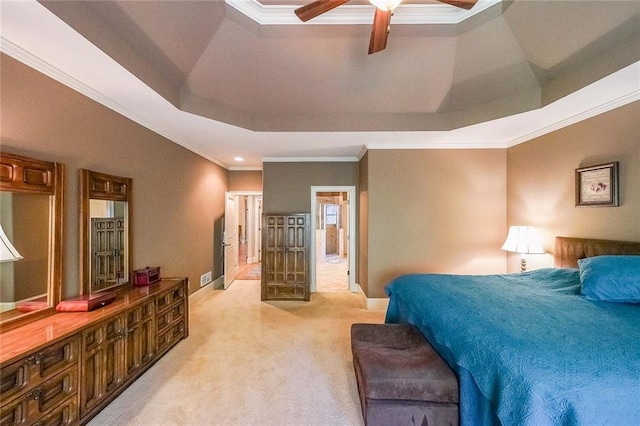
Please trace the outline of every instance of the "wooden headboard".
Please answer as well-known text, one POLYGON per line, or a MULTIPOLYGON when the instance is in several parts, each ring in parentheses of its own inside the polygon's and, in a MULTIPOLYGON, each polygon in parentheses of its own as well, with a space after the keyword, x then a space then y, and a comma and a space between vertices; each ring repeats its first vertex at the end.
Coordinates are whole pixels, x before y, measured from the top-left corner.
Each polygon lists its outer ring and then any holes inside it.
POLYGON ((563 237, 558 236, 555 240, 554 263, 557 268, 578 268, 578 259, 602 255, 640 255, 640 243, 634 242, 606 240, 563 237))

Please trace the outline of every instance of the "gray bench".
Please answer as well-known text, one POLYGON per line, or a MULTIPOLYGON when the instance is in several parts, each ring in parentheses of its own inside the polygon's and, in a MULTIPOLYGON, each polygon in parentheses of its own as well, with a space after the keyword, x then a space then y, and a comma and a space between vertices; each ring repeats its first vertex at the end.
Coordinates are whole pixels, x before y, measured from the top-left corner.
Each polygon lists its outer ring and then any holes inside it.
POLYGON ((457 378, 455 374, 423 337, 414 326, 402 324, 353 324, 351 330, 351 342, 355 372, 364 421, 367 426, 413 425, 422 426, 457 426, 459 422, 458 400, 459 394, 457 378))

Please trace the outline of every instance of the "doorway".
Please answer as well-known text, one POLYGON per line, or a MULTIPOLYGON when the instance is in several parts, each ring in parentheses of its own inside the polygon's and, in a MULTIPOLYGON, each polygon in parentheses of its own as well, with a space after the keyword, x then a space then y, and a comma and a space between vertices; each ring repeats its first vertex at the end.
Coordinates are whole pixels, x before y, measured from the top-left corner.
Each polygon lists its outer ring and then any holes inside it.
POLYGON ((354 275, 350 271, 355 271, 355 187, 351 186, 339 187, 312 187, 311 201, 312 207, 311 211, 312 241, 311 247, 312 251, 311 274, 311 292, 357 291, 354 275))
POLYGON ((224 289, 236 280, 261 280, 261 228, 262 206, 262 194, 250 192, 228 192, 225 213, 225 230, 223 242, 224 256, 224 289))

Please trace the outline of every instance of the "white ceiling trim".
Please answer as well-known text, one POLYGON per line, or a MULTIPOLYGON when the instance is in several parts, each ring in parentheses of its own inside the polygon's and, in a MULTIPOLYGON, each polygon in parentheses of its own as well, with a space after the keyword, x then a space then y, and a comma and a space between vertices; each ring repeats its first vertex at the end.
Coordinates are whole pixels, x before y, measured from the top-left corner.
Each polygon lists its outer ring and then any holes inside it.
POLYGON ((262 160, 264 162, 358 162, 360 158, 356 157, 263 157, 262 160))
MULTIPOLYGON (((300 6, 294 5, 265 5, 256 0, 225 0, 226 3, 261 25, 347 25, 362 24, 371 25, 375 8, 373 5, 353 5, 345 4, 321 15, 307 22, 301 22, 293 11, 300 6)), ((467 10, 444 4, 402 4, 394 10, 393 24, 458 24, 500 2, 502 0, 479 0, 472 9, 467 10)))

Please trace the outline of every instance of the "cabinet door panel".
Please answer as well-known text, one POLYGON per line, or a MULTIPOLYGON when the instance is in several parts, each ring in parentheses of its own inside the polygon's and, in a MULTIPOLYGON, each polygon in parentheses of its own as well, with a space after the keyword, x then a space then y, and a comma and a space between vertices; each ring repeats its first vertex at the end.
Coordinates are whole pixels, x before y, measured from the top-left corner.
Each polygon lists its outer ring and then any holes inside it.
POLYGON ((121 331, 120 334, 114 334, 109 338, 107 338, 104 352, 106 357, 105 368, 105 390, 107 393, 112 391, 120 385, 124 379, 124 344, 123 335, 121 331))
POLYGON ((295 215, 266 215, 263 224, 263 255, 262 300, 273 299, 298 299, 309 300, 309 218, 309 214, 299 214, 295 215))
MULTIPOLYGON (((154 313, 155 302, 152 300, 128 311, 126 315, 127 321, 126 341, 125 350, 126 354, 125 365, 127 378, 133 375, 153 359, 155 355, 155 320, 154 313)), ((181 292, 176 293, 168 292, 163 297, 175 297, 179 299, 181 292)))
POLYGON ((155 358, 155 332, 156 328, 154 319, 151 318, 141 323, 140 328, 140 347, 141 363, 143 367, 150 362, 155 358))
POLYGON ((83 373, 81 377, 81 390, 80 405, 81 417, 100 401, 102 394, 102 383, 101 372, 103 371, 102 364, 102 352, 98 349, 83 355, 83 373))
POLYGON ((80 408, 81 418, 107 397, 111 391, 115 390, 123 382, 125 373, 124 337, 125 333, 124 329, 125 315, 121 314, 83 331, 82 336, 83 348, 80 399, 80 408))

